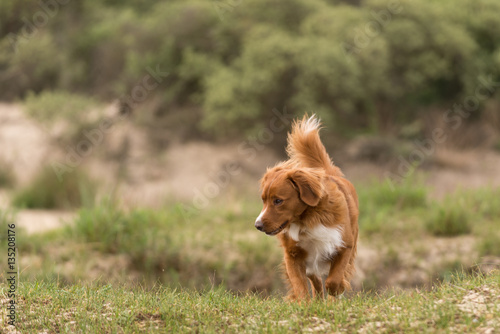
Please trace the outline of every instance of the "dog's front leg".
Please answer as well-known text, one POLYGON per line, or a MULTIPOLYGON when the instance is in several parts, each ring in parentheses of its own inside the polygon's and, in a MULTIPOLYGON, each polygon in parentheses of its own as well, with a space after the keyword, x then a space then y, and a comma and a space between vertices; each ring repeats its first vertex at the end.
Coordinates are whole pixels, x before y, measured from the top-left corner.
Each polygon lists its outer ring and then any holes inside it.
POLYGON ((346 290, 350 288, 350 283, 344 279, 344 274, 352 254, 352 246, 347 246, 340 251, 335 257, 332 261, 329 273, 327 278, 325 282, 325 286, 327 290, 330 295, 335 296, 342 294, 346 290))
POLYGON ((287 274, 292 290, 289 296, 290 299, 295 300, 309 299, 310 296, 308 291, 307 280, 305 265, 305 261, 303 257, 298 252, 291 250, 293 251, 286 251, 284 258, 287 274))
POLYGON ((324 298, 323 284, 321 278, 318 278, 316 275, 312 274, 310 275, 308 275, 309 281, 310 280, 312 292, 313 294, 313 298, 317 297, 322 298, 324 298))

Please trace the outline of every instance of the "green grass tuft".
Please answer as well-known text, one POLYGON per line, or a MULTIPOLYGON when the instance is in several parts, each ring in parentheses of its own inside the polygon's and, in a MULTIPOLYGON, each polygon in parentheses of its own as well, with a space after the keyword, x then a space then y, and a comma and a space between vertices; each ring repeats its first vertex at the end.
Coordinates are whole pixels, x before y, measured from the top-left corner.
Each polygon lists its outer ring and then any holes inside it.
POLYGON ((372 204, 378 208, 383 207, 391 207, 395 209, 401 209, 425 207, 427 204, 427 188, 422 182, 414 177, 409 177, 398 183, 387 180, 380 182, 373 182, 367 186, 358 189, 358 193, 361 206, 365 207, 366 204, 372 204))
POLYGON ((135 209, 130 212, 126 212, 118 208, 112 203, 105 203, 95 207, 81 210, 70 230, 78 238, 83 238, 86 242, 97 243, 100 251, 111 253, 125 253, 129 254, 134 265, 140 269, 150 270, 165 267, 177 266, 179 261, 178 254, 176 254, 177 242, 173 230, 179 229, 178 225, 183 223, 180 216, 174 209, 168 212, 155 211, 142 209, 135 209))
MULTIPOLYGON (((420 180, 413 177, 409 177, 398 183, 393 183, 389 180, 381 181, 374 181, 366 185, 358 186, 357 190, 359 198, 360 214, 359 223, 361 232, 367 234, 393 232, 396 227, 400 222, 400 218, 414 215, 427 207, 427 189, 420 180)), ((403 229, 407 227, 403 226, 403 229)))
POLYGON ((480 241, 478 246, 479 252, 481 256, 493 256, 500 257, 500 235, 497 230, 494 230, 484 236, 480 241))
POLYGON ((471 191, 463 192, 458 195, 464 200, 470 211, 476 214, 481 218, 494 219, 498 219, 500 216, 500 207, 499 203, 500 193, 500 188, 493 188, 489 187, 487 188, 479 189, 471 191))
POLYGON ((85 173, 79 170, 74 170, 65 174, 61 181, 59 180, 54 170, 50 167, 44 167, 35 177, 31 184, 16 192, 13 199, 12 204, 17 207, 33 208, 56 209, 66 209, 77 208, 83 206, 92 206, 94 203, 97 186, 95 182, 85 173))
POLYGON ((428 232, 436 236, 454 236, 466 234, 471 232, 470 214, 465 207, 449 200, 442 203, 434 205, 426 221, 426 228, 428 232))

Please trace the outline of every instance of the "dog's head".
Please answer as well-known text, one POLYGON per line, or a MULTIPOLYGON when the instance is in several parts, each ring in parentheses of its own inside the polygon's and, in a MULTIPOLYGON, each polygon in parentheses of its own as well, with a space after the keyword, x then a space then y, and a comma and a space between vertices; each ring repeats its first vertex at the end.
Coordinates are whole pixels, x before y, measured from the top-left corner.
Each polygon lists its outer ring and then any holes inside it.
POLYGON ((275 235, 282 231, 291 223, 297 221, 299 217, 304 211, 309 206, 313 207, 318 205, 325 192, 322 181, 323 173, 317 170, 309 168, 283 168, 278 166, 268 170, 261 181, 263 208, 255 223, 255 227, 268 235, 275 235))

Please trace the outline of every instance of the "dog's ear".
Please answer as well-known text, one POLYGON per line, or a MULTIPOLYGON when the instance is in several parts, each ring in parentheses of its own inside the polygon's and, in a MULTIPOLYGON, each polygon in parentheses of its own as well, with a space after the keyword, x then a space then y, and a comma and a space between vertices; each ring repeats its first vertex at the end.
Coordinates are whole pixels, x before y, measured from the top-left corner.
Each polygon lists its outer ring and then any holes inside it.
POLYGON ((310 206, 317 206, 320 200, 324 194, 324 187, 321 181, 322 177, 322 174, 316 171, 312 170, 307 170, 300 169, 293 171, 289 174, 289 178, 296 187, 299 193, 300 199, 306 204, 310 206))

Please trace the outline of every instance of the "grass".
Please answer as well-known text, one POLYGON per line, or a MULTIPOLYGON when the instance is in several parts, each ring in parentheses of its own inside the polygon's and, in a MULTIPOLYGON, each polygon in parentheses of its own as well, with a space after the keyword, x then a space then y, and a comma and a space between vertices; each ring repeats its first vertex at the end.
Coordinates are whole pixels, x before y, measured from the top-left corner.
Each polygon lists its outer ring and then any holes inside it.
POLYGON ((95 207, 81 210, 71 230, 76 239, 81 238, 87 242, 96 243, 101 251, 111 253, 128 252, 133 262, 139 269, 150 270, 158 267, 175 265, 179 260, 176 251, 179 240, 172 231, 178 229, 182 221, 181 217, 174 209, 166 212, 138 209, 126 212, 117 208, 114 204, 106 203, 95 207))
MULTIPOLYGON (((24 235, 18 241, 18 247, 27 265, 24 274, 25 281, 34 281, 57 277, 63 282, 74 283, 80 279, 84 281, 104 275, 108 281, 118 282, 136 274, 134 281, 140 281, 149 286, 158 280, 167 285, 199 288, 210 282, 235 291, 253 290, 268 293, 282 287, 278 266, 281 261, 282 254, 276 240, 248 229, 253 226, 253 205, 222 210, 219 206, 207 212, 190 211, 181 205, 168 207, 163 210, 137 209, 125 210, 112 203, 106 203, 81 209, 74 221, 63 229, 42 234, 24 235)), ((4 259, 0 257, 0 266, 4 265, 4 259)))
POLYGON ((414 176, 406 178, 401 183, 389 183, 389 181, 373 181, 366 185, 357 188, 359 199, 359 203, 361 212, 359 222, 361 233, 369 236, 373 234, 392 234, 395 229, 407 229, 408 224, 404 224, 400 227, 402 221, 410 219, 427 209, 428 205, 428 192, 427 188, 420 179, 414 176))
POLYGON ((470 233, 472 229, 470 221, 470 215, 466 208, 462 205, 448 201, 448 203, 434 205, 430 214, 426 222, 427 231, 436 236, 455 236, 470 233))
POLYGON ((392 183, 388 180, 382 182, 374 181, 367 185, 358 189, 359 200, 361 204, 367 204, 378 208, 383 207, 389 207, 395 210, 402 210, 412 208, 419 208, 427 206, 427 187, 413 173, 413 176, 405 178, 402 182, 396 183, 392 183))
POLYGON ((481 256, 493 256, 500 257, 500 233, 498 232, 498 228, 490 231, 482 237, 478 247, 479 248, 479 252, 481 256))
POLYGON ((74 170, 65 174, 63 179, 59 180, 54 170, 50 167, 46 167, 37 174, 32 183, 16 192, 13 198, 12 204, 17 207, 33 208, 56 209, 67 209, 76 208, 82 206, 93 206, 97 185, 85 172, 78 170, 74 170))
POLYGON ((500 196, 500 188, 494 188, 488 187, 486 188, 479 189, 472 191, 462 192, 457 195, 462 198, 463 204, 467 205, 468 209, 475 213, 479 218, 494 219, 498 219, 500 216, 500 205, 498 205, 500 196))
MULTIPOLYGON (((137 209, 125 210, 110 202, 80 210, 75 221, 60 234, 59 243, 63 249, 67 241, 82 246, 85 251, 116 256, 126 256, 128 260, 128 270, 141 272, 145 279, 160 280, 166 284, 201 288, 209 279, 216 284, 222 284, 232 290, 248 290, 271 291, 279 282, 279 273, 276 269, 281 260, 281 252, 275 239, 259 235, 250 230, 254 217, 252 205, 223 210, 219 207, 215 207, 208 212, 190 211, 182 205, 176 205, 161 210, 137 209)), ((66 280, 71 280, 71 274, 60 272, 66 280)), ((88 261, 77 267, 85 267, 88 261)))
MULTIPOLYGON (((494 332, 500 330, 499 314, 500 310, 500 272, 487 276, 455 275, 449 284, 441 284, 426 292, 417 290, 398 292, 388 291, 382 294, 360 292, 332 301, 315 301, 301 304, 284 302, 282 298, 274 296, 266 298, 253 294, 236 295, 220 287, 200 290, 176 290, 158 285, 151 289, 97 283, 65 286, 52 282, 21 283, 18 288, 17 311, 18 320, 16 330, 23 332, 124 333, 177 333, 192 332, 215 333, 253 333, 332 332, 353 333, 357 332, 398 333, 461 333, 494 332)), ((7 284, 0 284, 0 298, 4 304, 8 301, 6 294, 7 284)), ((3 320, 0 324, 1 332, 11 330, 3 320)), ((1 310, 5 313, 5 304, 1 310)))
MULTIPOLYGON (((201 288, 207 284, 221 285, 232 291, 255 291, 267 294, 284 292, 280 269, 282 253, 277 240, 257 232, 253 227, 253 222, 262 205, 255 199, 236 202, 223 200, 219 203, 213 203, 207 210, 196 210, 181 204, 167 205, 161 210, 138 208, 124 209, 115 203, 107 201, 81 208, 72 222, 64 229, 19 238, 19 249, 27 264, 23 275, 26 281, 37 281, 56 278, 68 285, 79 281, 88 282, 102 276, 105 283, 129 282, 134 285, 138 281, 149 287, 157 282, 173 287, 201 288)), ((435 278, 442 280, 458 267, 468 270, 479 261, 478 256, 497 254, 496 239, 491 233, 498 225, 498 217, 494 217, 496 192, 479 191, 458 193, 441 202, 428 204, 427 195, 422 196, 422 186, 417 183, 403 185, 395 190, 409 198, 420 198, 398 209, 399 202, 392 199, 385 202, 366 193, 387 193, 386 185, 373 183, 368 187, 358 186, 361 204, 360 231, 360 248, 370 254, 370 264, 363 266, 364 279, 358 282, 357 289, 362 285, 377 290, 396 284, 402 287, 429 286, 435 278), (467 207, 467 225, 468 236, 455 238, 462 207, 467 207), (434 229, 438 223, 445 227, 441 230, 427 230, 430 220, 434 229), (467 246, 455 249, 454 243, 467 246), (436 238, 448 234, 448 239, 436 238), (401 277, 394 284, 394 277, 401 277)), ((0 266, 5 261, 0 256, 0 266)))
MULTIPOLYGON (((0 226, 4 227, 6 230, 8 225, 15 223, 15 213, 10 210, 4 210, 0 208, 0 226)), ((5 238, 0 238, 0 242, 4 242, 5 240, 5 238)), ((0 236, 4 237, 5 235, 2 233, 0 236)))

